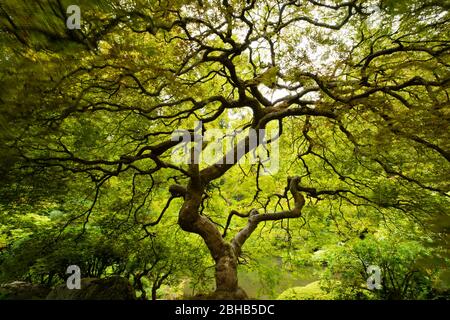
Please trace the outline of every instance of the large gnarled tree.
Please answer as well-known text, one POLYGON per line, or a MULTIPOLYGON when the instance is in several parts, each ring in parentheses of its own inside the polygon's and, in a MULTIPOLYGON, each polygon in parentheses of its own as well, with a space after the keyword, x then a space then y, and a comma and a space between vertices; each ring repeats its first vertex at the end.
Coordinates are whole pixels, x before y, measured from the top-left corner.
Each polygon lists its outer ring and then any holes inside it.
MULTIPOLYGON (((343 201, 355 207, 366 206, 381 211, 388 209, 411 215, 425 197, 437 196, 448 202, 449 142, 448 132, 449 74, 449 7, 437 1, 391 1, 283 0, 113 1, 94 5, 80 1, 83 28, 71 31, 65 27, 67 1, 52 0, 44 4, 9 1, 0 4, 2 49, 0 59, 2 70, 0 103, 13 127, 8 134, 8 152, 14 149, 22 168, 88 176, 95 186, 91 203, 86 210, 73 215, 67 224, 83 219, 85 227, 105 186, 111 178, 132 177, 130 211, 150 236, 152 226, 160 222, 174 199, 181 198, 178 223, 182 230, 201 235, 215 262, 216 298, 245 298, 246 294, 238 287, 237 268, 243 245, 260 223, 301 217, 306 199, 343 201), (264 164, 261 160, 250 166, 253 170, 247 179, 256 179, 255 196, 245 213, 239 207, 223 213, 221 224, 210 218, 204 204, 223 178, 256 148, 268 143, 266 139, 251 141, 251 130, 265 130, 270 127, 278 130, 281 149, 279 156, 296 162, 299 169, 288 178, 282 162, 280 172, 272 173, 274 181, 282 180, 286 190, 260 200, 262 191, 258 183, 264 164), (193 139, 198 132, 193 130, 195 120, 204 124, 200 134, 229 125, 242 132, 233 148, 215 163, 174 163, 171 154, 183 140, 175 138, 177 129, 188 129, 193 139), (369 195, 374 191, 376 176, 388 182, 395 178, 405 194, 414 189, 414 194, 388 199, 375 199, 369 195), (168 190, 168 201, 160 214, 140 215, 149 193, 162 188, 168 190), (247 219, 240 230, 228 237, 227 231, 234 216, 247 219), (316 184, 324 173, 336 177, 326 186, 316 184), (340 156, 333 153, 336 147, 343 150, 340 156), (401 157, 403 153, 409 153, 409 161, 401 157), (285 152, 289 146, 298 153, 285 152)), ((204 150, 193 147, 192 152, 206 152, 207 146, 204 150)))

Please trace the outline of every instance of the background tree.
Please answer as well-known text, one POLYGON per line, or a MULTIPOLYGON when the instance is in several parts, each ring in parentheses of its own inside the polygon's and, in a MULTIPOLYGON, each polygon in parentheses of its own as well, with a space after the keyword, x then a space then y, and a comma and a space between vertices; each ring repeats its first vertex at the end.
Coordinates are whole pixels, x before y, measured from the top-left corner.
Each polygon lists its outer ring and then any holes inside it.
MULTIPOLYGON (((243 298, 247 295, 238 287, 237 270, 246 240, 262 225, 272 223, 292 241, 292 231, 307 225, 325 226, 334 241, 358 236, 366 227, 384 223, 393 228, 398 216, 411 221, 424 233, 434 237, 427 219, 448 216, 449 193, 448 72, 448 5, 433 1, 296 1, 144 1, 80 2, 83 17, 82 30, 68 30, 65 26, 67 2, 54 0, 44 4, 7 1, 0 6, 3 48, 0 55, 1 75, 2 139, 5 143, 5 193, 18 184, 20 190, 12 193, 18 202, 20 194, 31 195, 34 190, 74 190, 89 197, 77 203, 78 209, 65 213, 66 221, 61 230, 82 220, 80 233, 85 231, 95 212, 111 212, 110 223, 119 230, 122 222, 114 218, 117 211, 124 220, 132 219, 149 238, 151 229, 176 209, 179 228, 202 237, 215 263, 216 298, 243 298), (173 163, 171 153, 183 140, 172 138, 177 129, 188 129, 193 139, 199 136, 194 130, 196 121, 202 121, 201 135, 217 127, 240 131, 227 157, 237 159, 233 164, 226 164, 226 156, 211 163, 173 163), (251 130, 278 130, 280 170, 263 177, 267 156, 276 157, 264 139, 258 139, 256 146, 250 144, 251 130), (248 158, 256 147, 261 151, 268 151, 257 163, 237 162, 248 158)), ((191 147, 193 158, 209 152, 212 145, 202 148, 191 147)))

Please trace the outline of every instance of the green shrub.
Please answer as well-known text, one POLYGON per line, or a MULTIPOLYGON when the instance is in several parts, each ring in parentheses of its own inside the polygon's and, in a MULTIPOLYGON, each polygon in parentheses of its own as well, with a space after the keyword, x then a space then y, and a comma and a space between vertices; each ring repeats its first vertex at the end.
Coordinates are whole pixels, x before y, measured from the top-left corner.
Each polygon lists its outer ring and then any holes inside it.
POLYGON ((333 295, 326 292, 322 289, 321 290, 320 281, 315 281, 305 286, 297 287, 290 288, 286 290, 278 296, 277 300, 333 300, 333 295))

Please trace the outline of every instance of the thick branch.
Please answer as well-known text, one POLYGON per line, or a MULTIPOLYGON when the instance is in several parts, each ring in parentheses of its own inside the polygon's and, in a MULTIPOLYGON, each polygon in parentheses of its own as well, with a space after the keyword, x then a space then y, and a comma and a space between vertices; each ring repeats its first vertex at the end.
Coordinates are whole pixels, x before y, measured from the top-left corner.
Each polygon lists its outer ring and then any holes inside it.
POLYGON ((237 235, 233 238, 232 243, 233 248, 238 256, 239 255, 242 247, 245 242, 250 236, 257 227, 260 222, 265 221, 271 221, 280 220, 288 218, 297 218, 301 216, 301 211, 305 203, 305 198, 300 192, 299 188, 300 177, 294 177, 292 178, 288 178, 288 184, 290 192, 293 196, 295 205, 293 209, 291 210, 265 214, 258 214, 257 210, 253 209, 250 213, 247 226, 240 230, 237 235))

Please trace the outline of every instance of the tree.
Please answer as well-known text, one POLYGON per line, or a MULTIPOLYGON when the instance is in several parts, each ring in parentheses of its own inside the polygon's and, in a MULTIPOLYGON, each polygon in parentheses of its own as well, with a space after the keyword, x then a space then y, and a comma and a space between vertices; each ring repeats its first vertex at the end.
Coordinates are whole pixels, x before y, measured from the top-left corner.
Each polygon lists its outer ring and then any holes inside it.
POLYGON ((129 279, 134 290, 138 292, 140 299, 147 299, 147 291, 151 293, 150 299, 157 299, 158 290, 164 284, 178 285, 185 276, 195 280, 201 277, 201 273, 206 269, 201 253, 194 247, 187 246, 174 235, 167 235, 159 234, 140 241, 141 234, 136 229, 112 238, 108 235, 116 230, 111 230, 106 227, 93 226, 80 238, 76 228, 65 231, 63 236, 56 241, 58 231, 54 225, 50 224, 27 236, 23 236, 15 242, 0 255, 0 283, 6 283, 19 280, 41 285, 49 288, 61 284, 65 285, 68 276, 66 270, 69 265, 77 265, 80 269, 82 278, 107 278, 113 276, 119 276, 129 279), (185 252, 180 254, 179 249, 185 252))
POLYGON ((300 220, 308 223, 318 218, 304 212, 325 212, 323 208, 343 216, 338 218, 333 215, 322 220, 333 232, 343 236, 342 223, 353 233, 357 232, 346 219, 366 216, 366 222, 398 215, 422 224, 428 216, 447 215, 449 202, 448 71, 448 6, 435 1, 395 2, 389 1, 281 1, 275 0, 227 1, 117 1, 80 4, 83 20, 81 30, 67 30, 65 23, 67 2, 54 0, 44 4, 7 1, 0 6, 2 17, 1 85, 2 135, 8 155, 4 160, 12 170, 4 173, 8 189, 18 178, 6 179, 11 174, 24 177, 22 186, 32 187, 36 180, 25 177, 64 177, 64 186, 83 188, 90 182, 93 186, 90 200, 81 204, 86 208, 68 217, 66 227, 83 219, 81 233, 85 230, 94 211, 118 208, 111 203, 102 203, 101 199, 120 184, 122 201, 128 203, 126 210, 150 237, 152 227, 160 223, 176 202, 180 229, 203 238, 215 264, 216 298, 243 298, 247 295, 238 287, 237 268, 245 242, 260 225, 269 222, 300 220), (211 152, 212 144, 201 143, 212 129, 229 127, 238 141, 227 152, 210 163, 194 161, 211 152), (149 206, 147 199, 164 194, 167 200, 157 215, 143 213, 149 206), (189 139, 187 163, 173 162, 172 152, 184 144, 189 139), (265 176, 267 160, 280 158, 280 170, 265 176), (248 163, 254 150, 259 150, 256 163, 248 163), (269 148, 276 143, 282 146, 279 154, 269 148), (239 192, 234 189, 238 177, 243 178, 239 192), (329 226, 333 221, 338 222, 336 231, 329 226), (263 132, 265 137, 256 138, 254 132, 263 132), (233 222, 233 217, 244 218, 241 222, 233 222), (269 138, 272 128, 278 132, 269 138))
POLYGON ((421 262, 425 257, 430 256, 430 252, 417 241, 401 241, 394 235, 390 235, 386 232, 380 232, 377 237, 369 236, 363 240, 359 239, 330 251, 326 258, 329 268, 324 278, 324 286, 330 291, 335 292, 340 298, 347 299, 369 298, 373 299, 404 300, 424 299, 431 293, 432 283, 439 271, 438 267, 431 268, 421 262), (370 264, 377 265, 380 269, 381 288, 377 290, 369 290, 366 283, 370 275, 368 271, 370 264), (334 275, 340 275, 337 280, 334 275))

